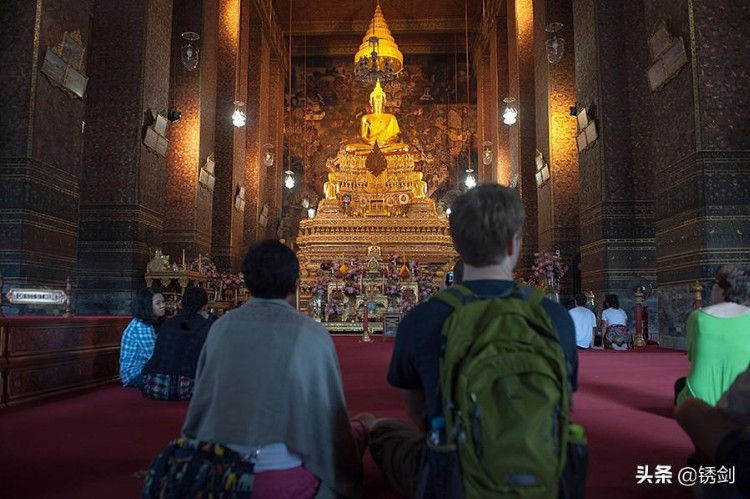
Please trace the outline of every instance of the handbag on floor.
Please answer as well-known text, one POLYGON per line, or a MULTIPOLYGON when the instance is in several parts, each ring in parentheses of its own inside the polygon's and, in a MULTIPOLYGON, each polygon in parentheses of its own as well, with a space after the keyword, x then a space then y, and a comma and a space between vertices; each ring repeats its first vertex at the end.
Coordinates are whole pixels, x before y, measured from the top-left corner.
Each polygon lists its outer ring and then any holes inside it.
POLYGON ((203 442, 183 436, 169 443, 165 449, 154 459, 148 469, 142 494, 142 499, 210 498, 221 499, 250 499, 257 455, 244 456, 220 444, 203 442))

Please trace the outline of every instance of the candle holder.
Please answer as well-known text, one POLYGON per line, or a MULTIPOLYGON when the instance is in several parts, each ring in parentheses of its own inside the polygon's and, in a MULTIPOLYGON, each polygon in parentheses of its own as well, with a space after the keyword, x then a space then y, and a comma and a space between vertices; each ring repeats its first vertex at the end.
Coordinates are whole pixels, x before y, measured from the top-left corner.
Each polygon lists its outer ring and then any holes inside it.
POLYGON ((360 340, 358 341, 361 343, 372 343, 373 341, 371 335, 371 331, 370 333, 371 326, 369 326, 363 329, 363 333, 360 340))

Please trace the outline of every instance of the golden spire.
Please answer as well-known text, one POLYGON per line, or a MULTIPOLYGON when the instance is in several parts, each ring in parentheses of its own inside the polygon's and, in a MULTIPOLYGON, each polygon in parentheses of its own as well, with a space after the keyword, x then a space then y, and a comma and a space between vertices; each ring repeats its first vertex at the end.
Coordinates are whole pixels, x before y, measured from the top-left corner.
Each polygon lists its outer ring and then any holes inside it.
POLYGON ((390 73, 394 76, 402 71, 403 63, 403 57, 389 29, 378 2, 371 22, 358 51, 354 56, 355 68, 362 67, 362 59, 372 75, 371 80, 379 78, 386 82, 388 78, 383 78, 384 74, 376 75, 376 72, 383 73, 386 67, 390 67, 390 73), (377 53, 377 65, 373 68, 372 57, 373 52, 377 53))

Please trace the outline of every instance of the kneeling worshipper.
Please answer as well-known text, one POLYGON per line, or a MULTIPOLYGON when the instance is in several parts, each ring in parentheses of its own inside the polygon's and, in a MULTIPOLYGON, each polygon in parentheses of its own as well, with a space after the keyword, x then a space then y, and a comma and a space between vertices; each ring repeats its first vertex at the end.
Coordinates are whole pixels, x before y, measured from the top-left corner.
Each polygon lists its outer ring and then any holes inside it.
POLYGON ((197 362, 211 325, 208 319, 208 294, 202 287, 188 287, 181 300, 181 310, 177 315, 167 320, 160 328, 153 353, 143 370, 143 383, 142 392, 146 395, 159 400, 186 400, 192 398, 197 362))
POLYGON ((633 340, 627 326, 627 313, 619 307, 619 300, 617 294, 607 294, 605 297, 605 304, 606 308, 601 312, 601 326, 603 333, 603 348, 621 351, 633 348, 633 340))

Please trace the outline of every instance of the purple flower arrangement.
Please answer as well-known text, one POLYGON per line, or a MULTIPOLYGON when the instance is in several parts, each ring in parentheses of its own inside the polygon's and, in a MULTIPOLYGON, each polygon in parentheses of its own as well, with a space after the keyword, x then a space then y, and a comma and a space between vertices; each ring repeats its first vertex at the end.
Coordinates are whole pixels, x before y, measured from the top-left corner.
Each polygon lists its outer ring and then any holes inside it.
POLYGON ((333 281, 331 278, 324 276, 322 277, 318 277, 315 282, 311 285, 306 287, 306 291, 310 291, 311 295, 316 295, 322 297, 326 294, 328 288, 328 284, 333 281))
POLYGON ((553 253, 546 251, 535 253, 535 260, 532 269, 533 274, 536 278, 560 280, 564 276, 568 269, 569 268, 562 263, 559 250, 553 253))
POLYGON ((329 319, 335 316, 341 316, 344 311, 343 305, 340 300, 332 300, 328 302, 327 301, 325 311, 326 311, 326 315, 329 319))

